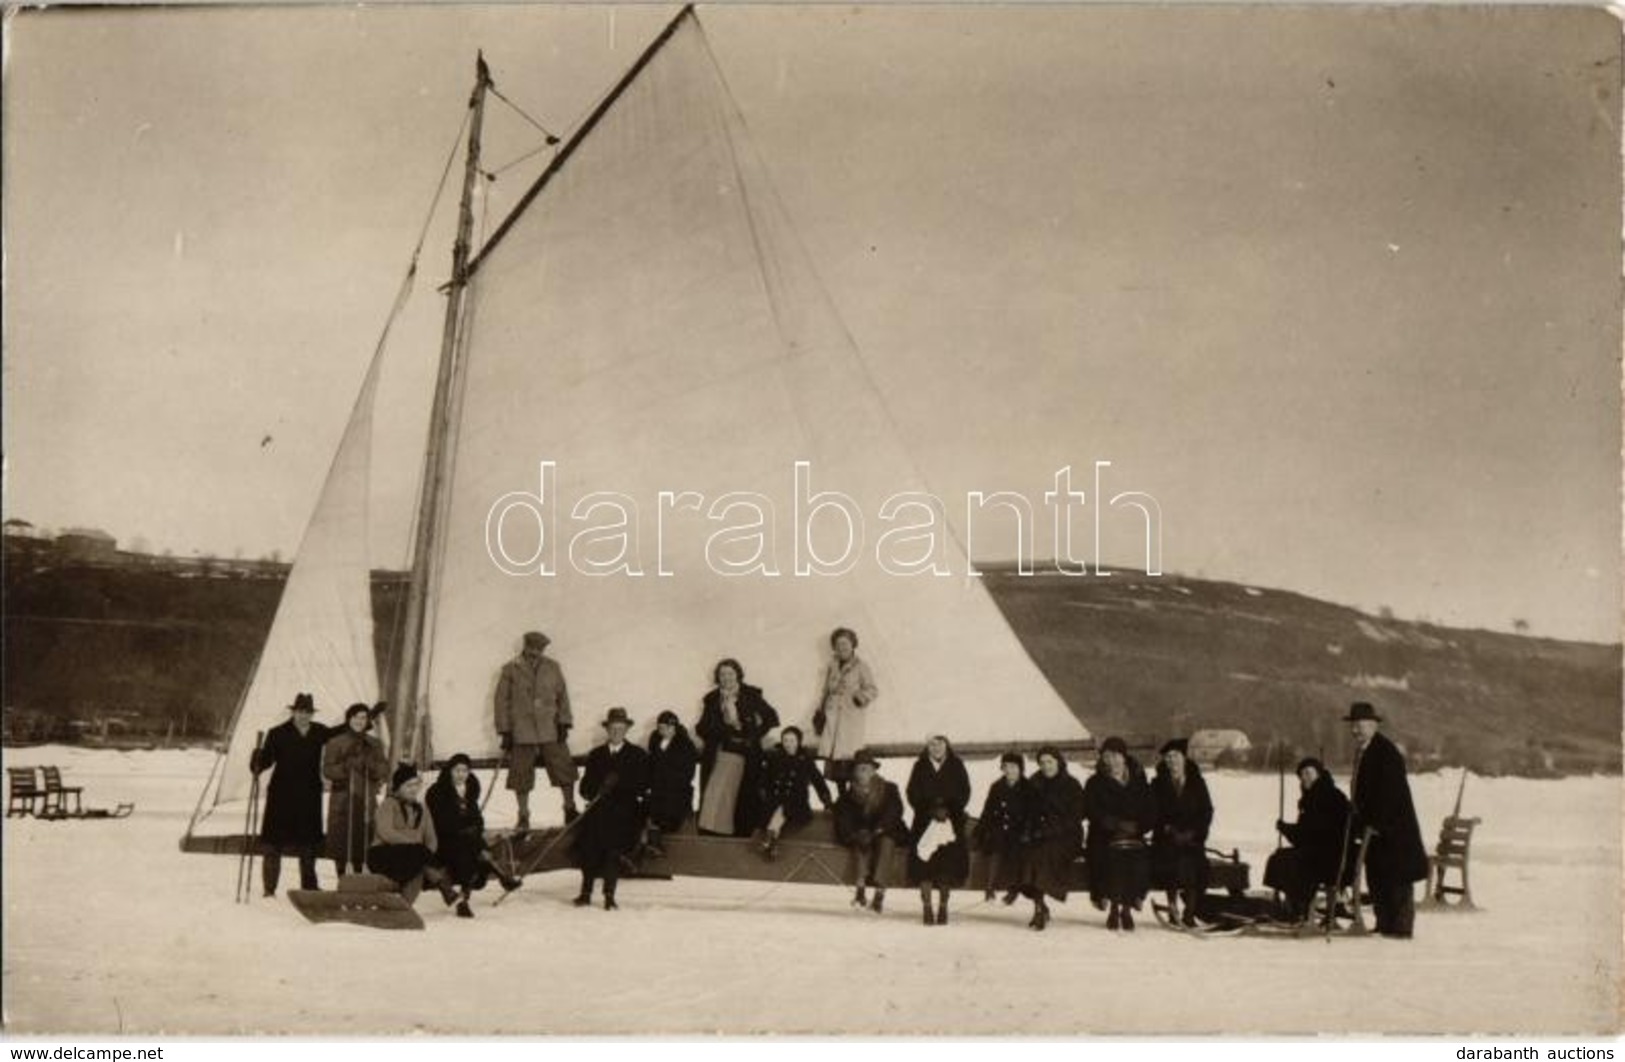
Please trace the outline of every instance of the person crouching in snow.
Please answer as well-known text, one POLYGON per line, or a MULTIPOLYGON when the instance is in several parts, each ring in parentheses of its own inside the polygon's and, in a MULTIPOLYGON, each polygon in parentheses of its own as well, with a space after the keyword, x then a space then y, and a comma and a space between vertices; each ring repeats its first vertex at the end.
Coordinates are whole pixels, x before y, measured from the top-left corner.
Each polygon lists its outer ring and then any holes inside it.
POLYGON ((665 709, 658 715, 655 733, 651 737, 648 749, 649 801, 645 847, 654 856, 664 856, 662 834, 679 831, 693 812, 694 776, 700 753, 676 713, 665 709))
POLYGON ((460 891, 455 913, 460 917, 473 917, 469 904, 471 893, 484 887, 489 877, 498 877, 505 892, 520 888, 521 879, 506 873, 497 865, 485 844, 480 781, 472 774, 470 757, 459 752, 449 758, 436 780, 428 789, 424 799, 438 842, 437 854, 452 883, 460 891))
POLYGON ((815 760, 802 746, 802 730, 790 725, 781 732, 779 746, 768 753, 764 771, 763 804, 764 819, 762 826, 765 835, 761 847, 763 855, 770 861, 776 858, 778 841, 783 833, 797 829, 811 821, 813 814, 808 794, 809 788, 816 792, 823 808, 829 811, 833 802, 828 785, 815 760))
POLYGON ((376 822, 375 841, 367 852, 367 869, 395 881, 408 904, 414 903, 425 882, 438 885, 447 905, 456 902, 457 894, 435 856, 438 844, 433 821, 420 802, 422 783, 416 768, 404 763, 393 772, 390 794, 381 802, 376 822))
POLYGON ((580 786, 581 795, 592 803, 580 821, 573 851, 583 874, 580 892, 574 902, 579 907, 590 906, 595 880, 603 878, 604 910, 617 910, 615 898, 622 858, 634 850, 643 828, 648 780, 647 752, 626 739, 632 722, 625 708, 612 707, 602 723, 607 735, 607 743, 594 747, 588 755, 580 786))
POLYGON ((853 762, 853 782, 842 794, 834 806, 837 841, 855 853, 857 860, 857 884, 852 905, 859 908, 866 905, 877 914, 882 912, 896 845, 906 842, 908 834, 903 822, 903 802, 897 786, 878 775, 879 761, 871 754, 863 751, 853 762), (872 901, 866 896, 866 885, 875 889, 872 901))
POLYGON ((1001 776, 989 787, 973 838, 977 850, 985 856, 988 868, 985 886, 985 899, 991 901, 998 890, 1003 890, 1002 903, 1012 905, 1021 891, 1023 851, 1028 826, 1030 789, 1024 776, 1024 758, 1018 751, 1004 753, 1000 761, 1001 776))

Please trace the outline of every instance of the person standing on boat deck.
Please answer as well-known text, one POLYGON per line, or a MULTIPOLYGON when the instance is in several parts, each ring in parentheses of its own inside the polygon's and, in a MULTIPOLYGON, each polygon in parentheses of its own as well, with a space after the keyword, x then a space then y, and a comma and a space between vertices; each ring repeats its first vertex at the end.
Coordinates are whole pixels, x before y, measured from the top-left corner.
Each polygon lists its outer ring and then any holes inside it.
POLYGON ((878 775, 879 761, 870 753, 860 752, 854 761, 852 782, 836 801, 834 812, 837 841, 855 852, 857 864, 857 883, 852 905, 856 907, 867 905, 877 914, 883 911, 885 892, 889 882, 896 846, 907 842, 908 832, 903 821, 903 801, 896 785, 878 775), (867 898, 866 885, 875 888, 873 900, 867 898))
POLYGON ((1342 864, 1346 875, 1353 870, 1353 858, 1345 860, 1341 854, 1348 827, 1349 803, 1322 762, 1315 758, 1305 758, 1297 764, 1296 771, 1300 784, 1297 821, 1291 824, 1279 819, 1275 826, 1290 845, 1272 853, 1266 865, 1263 884, 1281 892, 1285 899, 1288 920, 1299 923, 1309 917, 1313 897, 1317 889, 1335 878, 1342 864))
POLYGON ((328 739, 338 729, 314 722, 315 705, 311 693, 298 693, 289 707, 290 719, 268 730, 262 746, 251 755, 250 770, 257 775, 271 769, 272 775, 266 790, 265 812, 259 835, 264 897, 274 897, 279 881, 282 855, 297 857, 301 890, 318 889, 316 861, 324 842, 322 804, 322 751, 328 739))
POLYGON ((693 812, 694 778, 699 752, 676 713, 665 709, 658 715, 656 728, 648 747, 649 771, 649 821, 645 841, 646 847, 657 856, 663 854, 662 833, 678 831, 693 812))
POLYGON ((1382 720, 1370 703, 1356 702, 1344 720, 1349 723, 1357 747, 1351 793, 1356 832, 1373 831, 1365 857, 1366 875, 1379 934, 1393 938, 1411 938, 1414 928, 1414 883, 1428 877, 1428 861, 1408 782, 1406 762, 1398 747, 1378 730, 1382 720))
POLYGON ((1072 866, 1082 849, 1085 790, 1070 773, 1059 748, 1047 746, 1037 752, 1038 769, 1028 782, 1027 844, 1023 855, 1022 892, 1034 901, 1034 912, 1029 927, 1042 932, 1051 918, 1047 897, 1064 903, 1069 893, 1072 866))
POLYGON ((345 728, 327 742, 322 752, 322 773, 331 785, 327 824, 327 855, 334 860, 339 876, 363 870, 377 803, 378 791, 390 777, 388 760, 381 742, 369 732, 374 716, 384 709, 382 703, 373 709, 362 703, 350 705, 345 714, 345 728))
POLYGON ((776 858, 780 835, 806 825, 813 817, 808 791, 815 790, 825 811, 832 807, 832 797, 828 786, 814 759, 801 745, 803 734, 799 727, 788 726, 781 732, 779 746, 768 753, 763 775, 763 828, 765 836, 760 849, 769 862, 776 858))
POLYGON ((420 802, 423 787, 417 768, 403 763, 392 773, 390 793, 380 805, 376 826, 376 840, 367 851, 367 868, 396 883, 408 905, 414 903, 425 882, 437 885, 448 906, 457 900, 457 894, 436 855, 438 841, 433 820, 420 802))
POLYGON ((851 628, 839 627, 830 634, 832 657, 826 666, 822 684, 820 704, 813 717, 813 727, 827 763, 826 776, 842 786, 853 776, 852 758, 864 745, 866 729, 866 710, 878 696, 879 692, 868 664, 857 656, 858 636, 851 628))
POLYGON ((744 683, 745 671, 737 659, 725 658, 713 668, 714 688, 704 695, 697 731, 704 744, 701 762, 701 796, 698 825, 701 832, 748 837, 761 819, 759 791, 765 764, 764 738, 780 724, 777 711, 767 702, 760 688, 744 683))
POLYGON ((514 792, 518 808, 517 829, 528 830, 530 821, 529 798, 535 784, 535 766, 540 760, 552 785, 561 791, 565 824, 573 822, 578 814, 573 791, 579 775, 566 742, 573 723, 565 678, 558 663, 544 654, 550 640, 544 633, 532 631, 524 634, 522 654, 504 665, 496 688, 494 708, 495 728, 509 760, 507 788, 514 792))
POLYGON ((1003 904, 1013 904, 1022 887, 1022 862, 1028 827, 1030 791, 1024 776, 1024 758, 1019 752, 1011 751, 1000 757, 1001 776, 990 785, 973 837, 976 849, 986 857, 987 871, 985 899, 991 901, 999 889, 1004 891, 1003 904))
POLYGON ((1102 745, 1096 769, 1084 788, 1085 812, 1088 823, 1087 858, 1092 902, 1098 908, 1109 906, 1107 929, 1134 931, 1133 911, 1140 909, 1150 885, 1150 862, 1145 837, 1153 828, 1156 816, 1155 801, 1140 764, 1128 754, 1126 743, 1119 737, 1108 738, 1102 745))
POLYGON ((912 766, 905 793, 913 815, 907 871, 909 884, 920 887, 925 925, 946 924, 950 889, 964 886, 969 870, 966 811, 971 795, 971 784, 964 763, 953 751, 946 735, 933 735, 912 766), (933 914, 931 895, 933 888, 937 891, 937 905, 933 914))
POLYGON ((457 753, 450 757, 424 797, 438 843, 436 853, 452 884, 460 890, 456 912, 459 917, 473 918, 469 902, 472 892, 482 889, 491 875, 497 877, 506 892, 520 888, 521 879, 506 873, 497 865, 485 843, 483 815, 481 809, 481 784, 472 771, 471 759, 465 754, 457 753))
POLYGON ((595 879, 603 878, 604 910, 617 910, 615 898, 622 857, 634 850, 643 827, 648 779, 647 752, 626 739, 632 722, 625 708, 612 706, 602 723, 608 740, 588 753, 580 791, 591 803, 588 814, 580 822, 573 850, 582 874, 582 885, 575 906, 590 906, 595 879))
POLYGON ((1214 813, 1210 794, 1199 767, 1187 758, 1188 742, 1184 739, 1169 739, 1159 751, 1160 759, 1152 785, 1156 814, 1152 845, 1152 878, 1167 891, 1171 919, 1188 927, 1196 926, 1199 900, 1207 890, 1209 874, 1206 845, 1214 813))

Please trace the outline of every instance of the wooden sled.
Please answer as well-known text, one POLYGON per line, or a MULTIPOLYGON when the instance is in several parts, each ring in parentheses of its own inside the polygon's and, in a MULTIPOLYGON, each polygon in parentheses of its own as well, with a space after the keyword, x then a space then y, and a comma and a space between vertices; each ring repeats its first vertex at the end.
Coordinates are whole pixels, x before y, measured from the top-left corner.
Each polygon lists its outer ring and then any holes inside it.
POLYGON ((388 878, 373 874, 353 874, 340 878, 337 891, 291 890, 286 895, 295 908, 311 923, 343 922, 381 929, 404 930, 421 930, 426 927, 421 917, 398 891, 398 886, 388 878))
POLYGON ((119 803, 114 809, 100 808, 87 808, 74 817, 90 819, 120 819, 129 817, 133 812, 135 807, 134 803, 119 803))

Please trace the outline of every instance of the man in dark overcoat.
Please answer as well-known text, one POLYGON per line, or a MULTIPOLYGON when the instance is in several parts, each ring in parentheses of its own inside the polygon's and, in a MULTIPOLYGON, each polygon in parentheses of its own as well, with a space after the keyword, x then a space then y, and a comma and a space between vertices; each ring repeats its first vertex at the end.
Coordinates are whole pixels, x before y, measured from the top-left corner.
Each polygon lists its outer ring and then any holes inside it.
POLYGON ((266 788, 265 810, 259 836, 264 896, 274 896, 279 883, 282 855, 291 855, 298 859, 301 889, 317 890, 316 858, 324 840, 322 811, 323 781, 321 770, 323 746, 336 729, 314 721, 315 706, 312 694, 298 693, 289 707, 290 719, 268 730, 260 748, 251 757, 250 768, 256 776, 270 770, 272 776, 266 788))
POLYGON ((1349 723, 1357 747, 1351 793, 1356 831, 1372 830, 1365 860, 1367 882, 1371 895, 1378 933, 1388 937, 1411 938, 1414 924, 1414 883, 1428 877, 1428 861, 1408 781, 1404 756, 1393 742, 1378 731, 1382 720, 1370 703, 1360 702, 1353 704, 1344 720, 1349 723))
POLYGON ((573 851, 582 873, 582 884, 575 906, 590 906, 595 879, 603 879, 604 909, 617 910, 616 895, 621 859, 636 847, 644 824, 648 783, 648 759, 646 751, 626 739, 632 722, 625 708, 612 707, 603 722, 608 741, 593 748, 587 757, 580 787, 582 796, 591 802, 588 812, 580 819, 573 851))

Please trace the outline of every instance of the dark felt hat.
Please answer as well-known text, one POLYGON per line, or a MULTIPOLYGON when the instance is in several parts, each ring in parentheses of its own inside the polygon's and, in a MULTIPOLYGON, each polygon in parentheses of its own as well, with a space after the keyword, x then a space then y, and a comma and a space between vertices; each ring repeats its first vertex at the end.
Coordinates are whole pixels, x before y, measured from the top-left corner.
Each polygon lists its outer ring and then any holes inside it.
POLYGON ((1170 752, 1175 751, 1188 756, 1188 739, 1182 738, 1173 738, 1166 741, 1159 750, 1158 756, 1164 756, 1170 752))
POLYGON ((607 729, 611 724, 620 723, 630 727, 633 721, 624 707, 610 707, 601 725, 607 729))
POLYGON ((313 695, 306 692, 299 692, 295 697, 293 701, 288 707, 291 712, 309 712, 314 713, 316 710, 313 695))
POLYGON ((1356 702, 1351 705, 1348 713, 1343 719, 1348 722, 1365 720, 1381 722, 1382 718, 1375 710, 1372 704, 1365 702, 1356 702))
POLYGON ((867 764, 878 769, 880 766, 880 761, 874 754, 866 750, 862 750, 853 759, 854 766, 858 765, 867 764))

